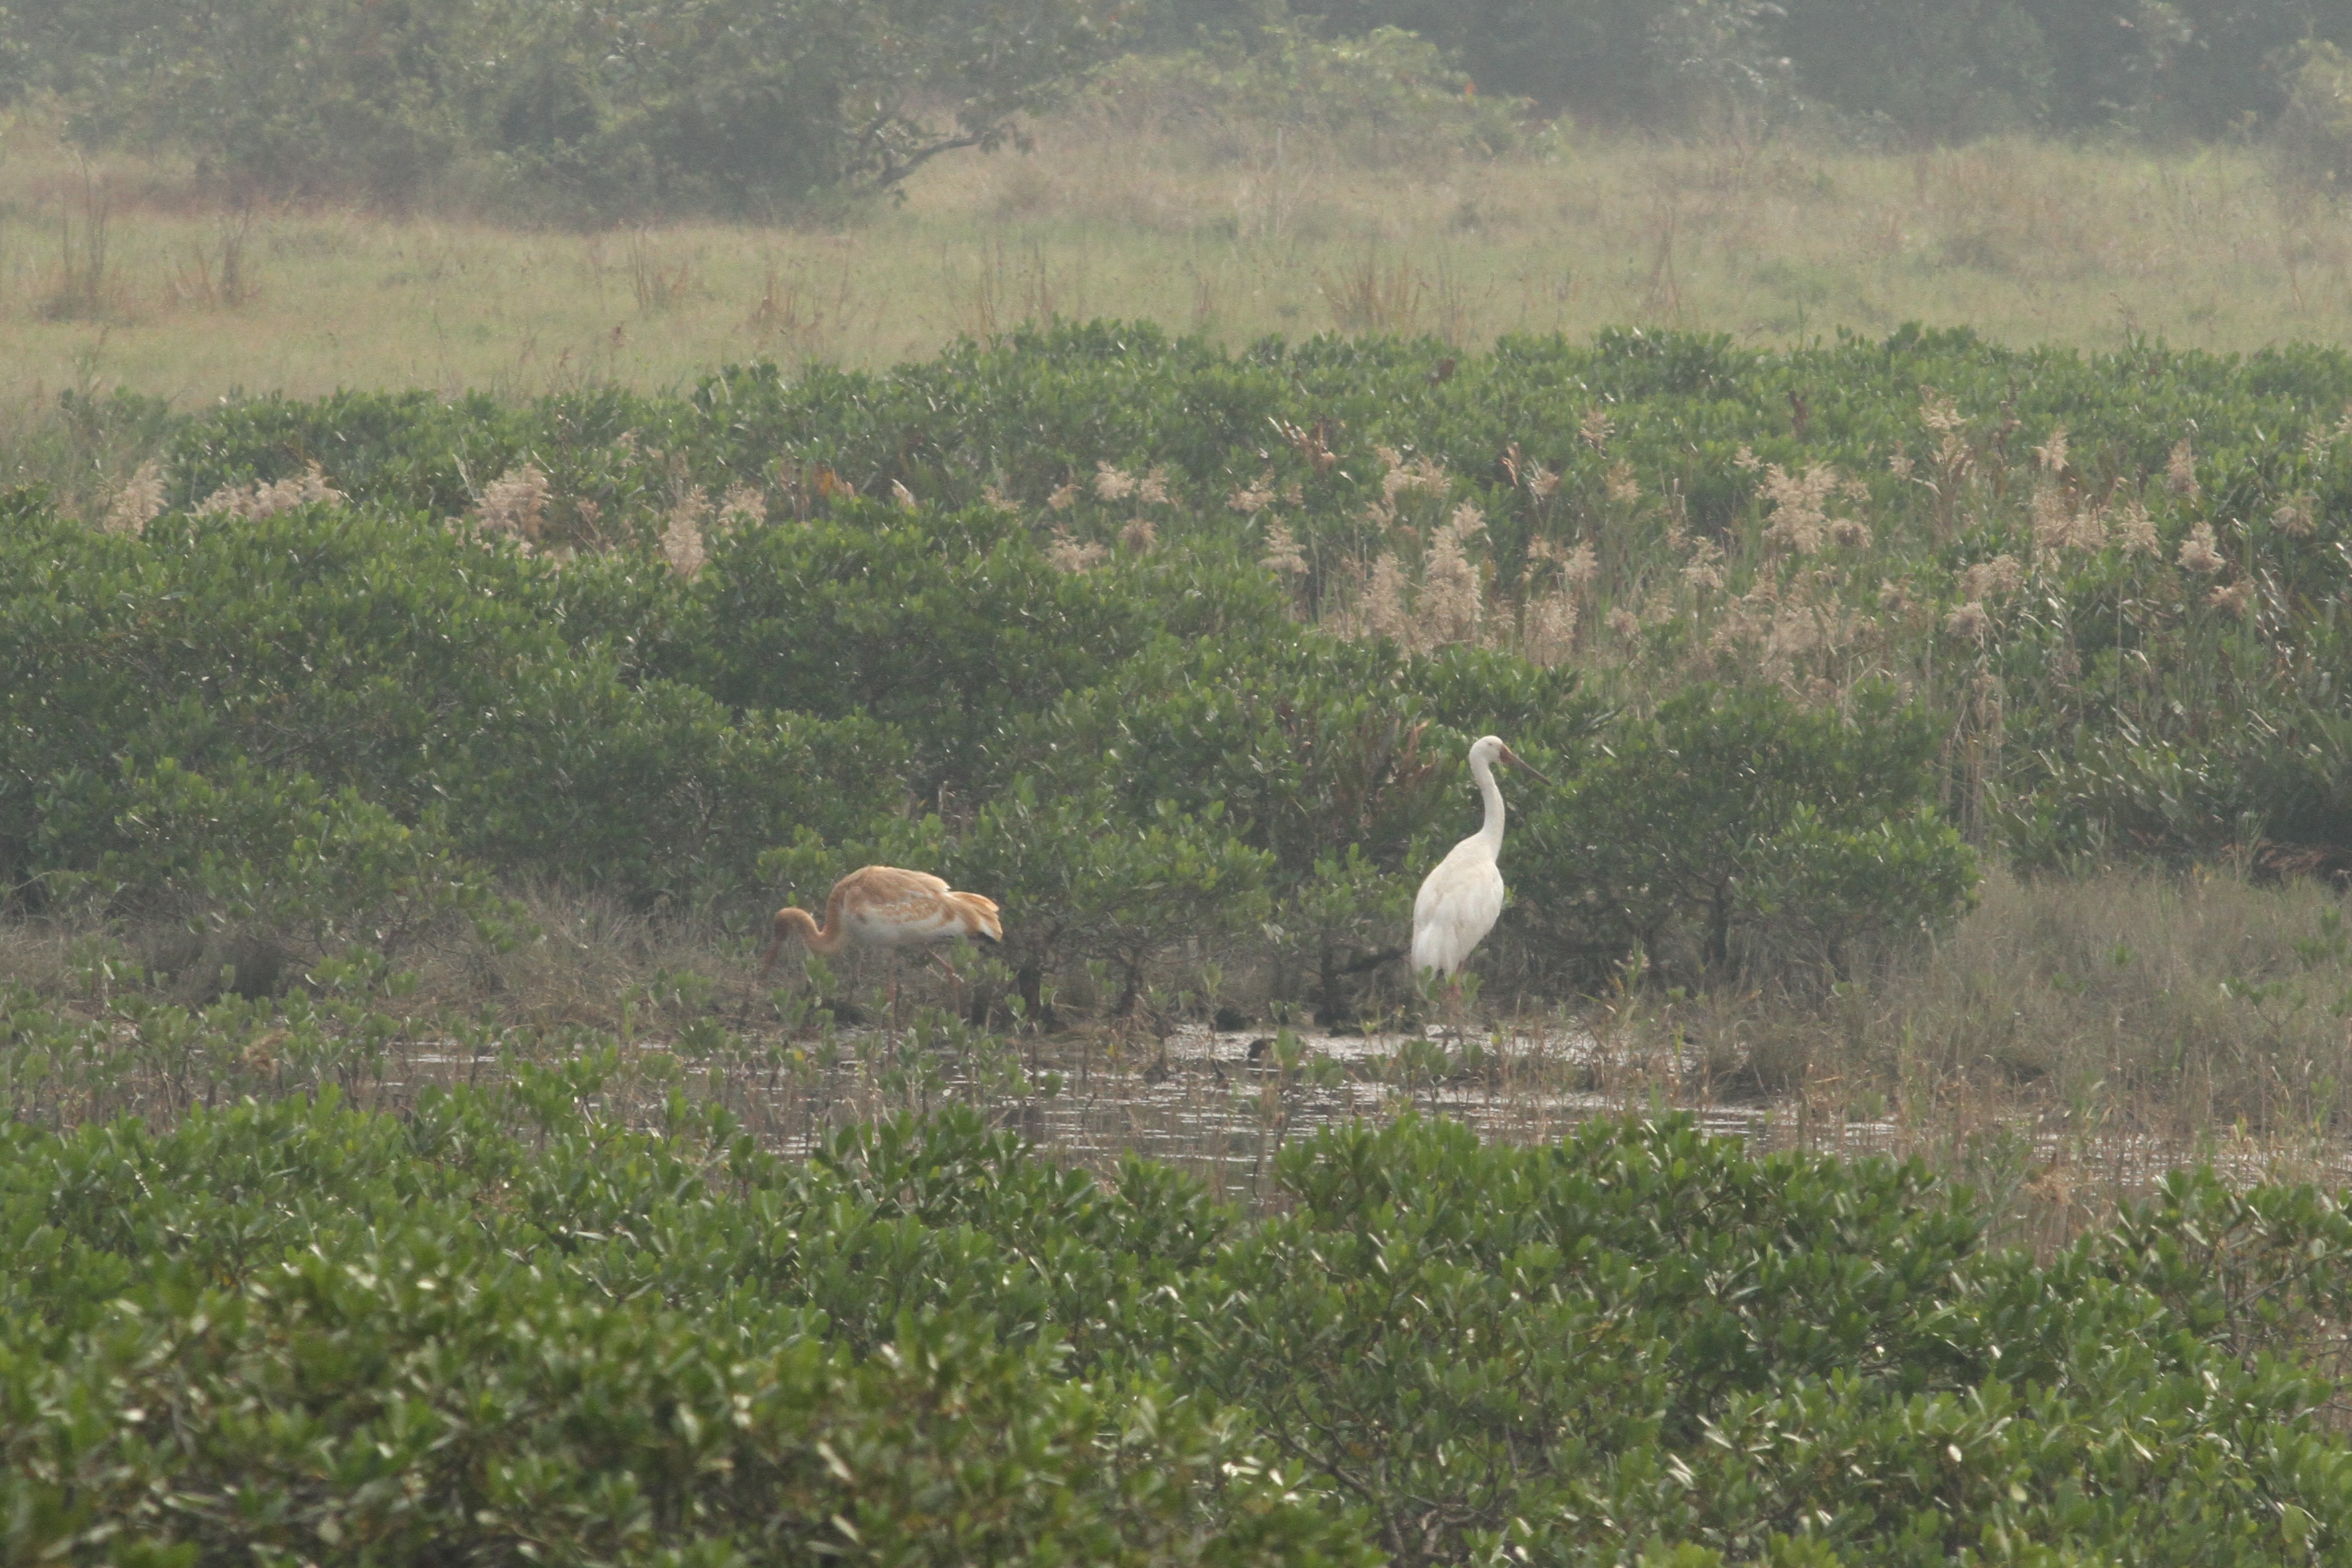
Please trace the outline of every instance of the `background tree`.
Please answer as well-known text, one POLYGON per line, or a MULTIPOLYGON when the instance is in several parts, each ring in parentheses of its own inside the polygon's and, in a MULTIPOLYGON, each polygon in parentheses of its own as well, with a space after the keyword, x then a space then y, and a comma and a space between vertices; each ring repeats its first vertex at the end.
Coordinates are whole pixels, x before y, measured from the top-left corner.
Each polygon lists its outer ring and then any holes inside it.
POLYGON ((1113 13, 1092 0, 889 0, 849 5, 795 0, 211 0, 167 6, 145 0, 68 0, 35 16, 0 12, 0 93, 46 88, 67 95, 78 141, 184 152, 235 192, 283 195, 350 194, 400 204, 447 188, 578 219, 609 219, 679 207, 750 214, 772 212, 828 191, 891 189, 928 160, 956 148, 992 148, 1015 136, 1016 117, 1047 107, 1109 50, 1113 13))

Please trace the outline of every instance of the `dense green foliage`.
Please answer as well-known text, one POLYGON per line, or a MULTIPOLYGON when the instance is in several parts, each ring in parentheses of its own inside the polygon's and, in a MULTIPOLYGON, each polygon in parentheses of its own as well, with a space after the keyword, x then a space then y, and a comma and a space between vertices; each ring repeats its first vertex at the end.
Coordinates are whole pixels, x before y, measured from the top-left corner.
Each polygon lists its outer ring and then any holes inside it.
POLYGON ((827 800, 822 779, 896 767, 902 754, 891 733, 860 717, 834 722, 730 710, 689 686, 626 680, 617 660, 571 644, 520 561, 410 519, 296 512, 257 520, 218 515, 132 539, 20 511, 6 533, 7 758, 0 853, 15 877, 71 872, 97 877, 107 898, 169 915, 281 905, 290 917, 383 930, 393 904, 454 897, 467 873, 453 850, 487 865, 647 887, 748 864, 761 845, 802 829, 863 822, 827 800))
POLYGON ((1840 964, 1850 944, 1891 931, 1930 930, 1972 891, 1974 868, 1951 829, 1936 821, 1928 797, 1936 733, 1927 713, 1899 709, 1884 689, 1862 693, 1853 728, 1834 716, 1805 714, 1772 690, 1688 693, 1668 701, 1651 720, 1626 725, 1559 800, 1537 809, 1531 831, 1536 863, 1579 867, 1576 883, 1538 884, 1528 899, 1563 928, 1590 927, 1586 942, 1597 950, 1671 953, 1677 926, 1700 932, 1705 962, 1718 968, 1731 961, 1737 936, 1748 950, 1822 954, 1840 964))
MULTIPOLYGON (((1083 1299, 1122 1306, 1192 1260, 1221 1221, 1159 1173, 1139 1168, 1119 1193, 1099 1192, 962 1122, 929 1143, 898 1127, 839 1141, 833 1159, 810 1169, 779 1164, 709 1126, 676 1140, 636 1138, 580 1109, 598 1085, 595 1062, 522 1077, 500 1094, 429 1099, 406 1124, 288 1102, 151 1134, 127 1124, 51 1137, 18 1126, 0 1139, 0 1225, 14 1260, 0 1291, 0 1469, 10 1555, 48 1561, 189 1563, 251 1556, 394 1563, 453 1552, 478 1561, 738 1562, 820 1555, 877 1563, 1300 1563, 1366 1562, 1338 1511, 1297 1496, 1232 1416, 1167 1388, 1146 1369, 1076 1377, 1068 1342, 1083 1299)), ((12 1016, 9 1041, 21 1051, 38 1020, 12 1016)))
POLYGON ((1666 973, 1793 972, 1948 917, 1973 884, 1969 837, 2038 865, 2084 855, 2252 853, 2285 869, 2352 857, 2352 734, 2339 714, 2352 360, 2334 350, 2083 357, 1916 331, 1778 354, 1690 336, 1507 340, 1486 357, 1394 340, 1266 342, 1242 353, 1099 324, 971 345, 884 375, 730 369, 678 398, 597 391, 524 403, 352 393, 164 415, 135 399, 76 406, 86 422, 161 433, 163 465, 92 527, 19 496, 0 541, 0 863, 19 902, 93 895, 116 912, 252 927, 320 954, 369 931, 383 946, 463 912, 492 921, 498 881, 537 876, 732 904, 761 880, 808 901, 861 859, 914 861, 1003 899, 1024 994, 1096 962, 1131 1006, 1177 945, 1205 936, 1255 956, 1275 991, 1343 1014, 1396 946, 1413 881, 1472 821, 1460 759, 1471 737, 1499 732, 1560 781, 1556 791, 1517 786, 1506 873, 1520 894, 1493 947, 1514 983, 1549 992, 1592 982, 1638 951, 1666 973))
POLYGON ((2352 1536, 2352 1458, 2321 1415, 2330 1389, 2295 1359, 2340 1333, 2352 1301, 2352 1220, 2308 1187, 2229 1193, 2209 1176, 2174 1177, 2152 1202, 2043 1263, 1984 1249, 1969 1203, 1910 1164, 1750 1154, 1678 1122, 1593 1124, 1555 1148, 1486 1147, 1448 1123, 1332 1129, 1282 1151, 1276 1212, 1249 1218, 1166 1168, 1129 1159, 1103 1182, 1055 1166, 966 1111, 842 1131, 805 1165, 761 1153, 718 1106, 674 1092, 660 1133, 632 1131, 608 1110, 625 1053, 589 1041, 558 1067, 511 1062, 490 1088, 423 1091, 404 1116, 361 1113, 312 1091, 399 1027, 346 1004, 152 1009, 80 1022, 0 992, 0 1068, 26 1117, 0 1131, 0 1522, 12 1558, 77 1563, 230 1560, 735 1562, 822 1554, 852 1562, 1785 1563, 2101 1561, 2185 1565, 2343 1561, 2352 1536), (168 1054, 190 1106, 174 1117, 73 1125, 26 1091, 150 1051, 168 1054))

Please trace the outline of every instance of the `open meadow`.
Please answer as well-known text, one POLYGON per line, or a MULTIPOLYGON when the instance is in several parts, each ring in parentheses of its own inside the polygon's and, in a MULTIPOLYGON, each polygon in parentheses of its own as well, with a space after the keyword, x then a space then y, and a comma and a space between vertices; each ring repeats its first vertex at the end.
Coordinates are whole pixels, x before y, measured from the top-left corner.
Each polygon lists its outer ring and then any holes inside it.
POLYGON ((883 202, 793 222, 564 229, 470 205, 222 204, 186 166, 70 155, 28 110, 0 145, 0 1558, 47 1561, 1776 1564, 2352 1563, 2352 721, 2344 711, 2352 556, 2352 205, 2282 184, 2267 149, 1994 141, 1896 154, 1777 139, 1537 136, 1496 157, 1202 123, 1135 101, 1080 100, 1021 152, 939 158, 883 202), (910 956, 769 946, 772 915, 866 862, 924 867, 1002 905, 1003 941, 910 956), (1403 961, 1420 879, 1478 820, 1466 753, 1496 732, 1545 776, 1506 773, 1508 904, 1455 994, 1403 961))
POLYGON ((2343 338, 2352 327, 2352 212, 2281 185, 2256 149, 2066 148, 2019 139, 1902 154, 1782 144, 1562 138, 1539 154, 1371 159, 1352 146, 1242 126, 1217 137, 1096 107, 1039 127, 1035 150, 940 159, 909 181, 903 204, 872 204, 791 226, 677 223, 588 232, 512 225, 497 210, 402 216, 330 205, 219 207, 169 167, 68 154, 39 119, 18 119, 0 141, 0 392, 23 411, 68 388, 122 385, 191 406, 236 390, 313 396, 349 386, 534 395, 605 382, 668 388, 728 360, 819 360, 870 370, 929 355, 959 335, 985 336, 1054 319, 1148 319, 1234 348, 1265 335, 1428 334, 1473 349, 1506 333, 1570 334, 1633 324, 1728 334, 1741 345, 1779 346, 1914 323, 1967 327, 1993 341, 2115 349, 2136 338, 2221 352, 2343 338))

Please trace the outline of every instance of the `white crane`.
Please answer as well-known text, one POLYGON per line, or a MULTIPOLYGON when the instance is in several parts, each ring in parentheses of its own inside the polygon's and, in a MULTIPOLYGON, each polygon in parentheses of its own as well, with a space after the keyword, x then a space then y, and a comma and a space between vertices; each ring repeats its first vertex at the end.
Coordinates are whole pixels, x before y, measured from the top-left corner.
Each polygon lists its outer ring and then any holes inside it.
POLYGON ((1468 750, 1469 766, 1484 802, 1484 822, 1478 832, 1459 841, 1423 882, 1415 902, 1411 958, 1415 972, 1430 971, 1448 978, 1458 992, 1458 972, 1472 951, 1492 928, 1505 904, 1506 886, 1496 863, 1504 835, 1506 810, 1493 770, 1497 760, 1523 769, 1547 783, 1551 782, 1511 750, 1499 737, 1490 735, 1475 740, 1468 750))

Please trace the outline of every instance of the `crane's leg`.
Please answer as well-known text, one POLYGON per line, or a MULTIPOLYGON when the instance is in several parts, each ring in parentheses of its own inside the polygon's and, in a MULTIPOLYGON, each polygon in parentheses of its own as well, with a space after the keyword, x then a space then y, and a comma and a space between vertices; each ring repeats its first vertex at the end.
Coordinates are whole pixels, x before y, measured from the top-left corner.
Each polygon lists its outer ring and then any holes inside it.
POLYGON ((899 1019, 899 954, 893 948, 888 962, 887 1005, 894 1044, 900 1027, 899 1019))
POLYGON ((928 956, 950 979, 953 988, 954 1010, 959 1019, 965 1018, 965 977, 935 948, 928 949, 928 956))

